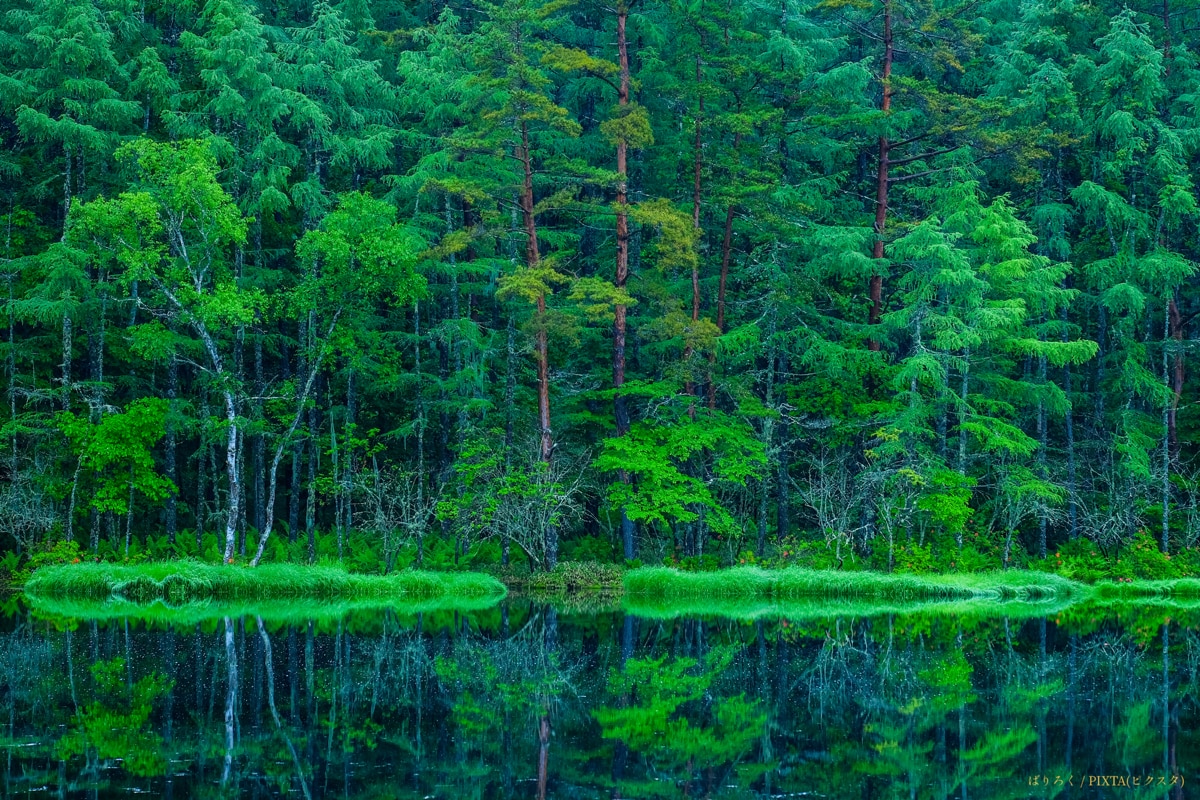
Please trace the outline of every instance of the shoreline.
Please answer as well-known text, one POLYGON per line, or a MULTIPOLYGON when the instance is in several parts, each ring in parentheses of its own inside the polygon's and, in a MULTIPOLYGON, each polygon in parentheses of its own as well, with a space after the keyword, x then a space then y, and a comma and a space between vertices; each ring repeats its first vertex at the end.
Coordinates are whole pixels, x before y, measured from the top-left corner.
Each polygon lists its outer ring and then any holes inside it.
POLYGON ((563 575, 520 576, 477 572, 407 571, 385 576, 354 574, 337 567, 270 564, 254 568, 187 562, 155 562, 136 565, 83 563, 44 567, 34 572, 22 587, 8 587, 21 592, 35 610, 56 616, 102 619, 131 616, 168 622, 252 614, 278 620, 333 616, 380 610, 411 614, 440 611, 485 611, 510 596, 593 613, 619 610, 641 617, 715 616, 742 619, 770 617, 804 618, 919 613, 1030 617, 1051 615, 1090 605, 1117 607, 1133 604, 1180 609, 1200 607, 1200 579, 1185 578, 1166 581, 1103 582, 1089 584, 1048 573, 1025 571, 924 575, 799 569, 767 570, 755 567, 735 567, 713 572, 686 572, 664 567, 588 570, 570 564, 563 575))

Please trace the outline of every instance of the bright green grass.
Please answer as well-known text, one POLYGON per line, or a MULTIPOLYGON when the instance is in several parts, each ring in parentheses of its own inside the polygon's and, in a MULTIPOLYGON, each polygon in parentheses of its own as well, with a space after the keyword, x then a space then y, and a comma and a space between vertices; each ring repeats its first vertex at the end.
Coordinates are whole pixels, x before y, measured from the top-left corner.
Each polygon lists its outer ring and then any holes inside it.
POLYGON ((173 606, 200 601, 373 601, 384 604, 427 602, 480 601, 496 602, 505 596, 505 586, 492 577, 477 573, 397 572, 387 576, 352 574, 338 567, 271 564, 253 568, 178 561, 127 565, 87 563, 45 567, 34 572, 24 586, 25 594, 34 600, 61 599, 101 601, 120 600, 146 605, 159 600, 173 606))
POLYGON ((1044 572, 1018 571, 940 575, 912 575, 796 569, 769 571, 750 566, 706 573, 682 572, 667 568, 642 568, 626 573, 623 606, 628 613, 653 618, 705 615, 742 619, 769 617, 804 619, 922 613, 959 616, 1001 616, 1027 618, 1049 616, 1084 604, 1099 609, 1145 606, 1186 609, 1200 602, 1200 580, 1186 579, 1124 583, 1107 582, 1091 585, 1044 572))

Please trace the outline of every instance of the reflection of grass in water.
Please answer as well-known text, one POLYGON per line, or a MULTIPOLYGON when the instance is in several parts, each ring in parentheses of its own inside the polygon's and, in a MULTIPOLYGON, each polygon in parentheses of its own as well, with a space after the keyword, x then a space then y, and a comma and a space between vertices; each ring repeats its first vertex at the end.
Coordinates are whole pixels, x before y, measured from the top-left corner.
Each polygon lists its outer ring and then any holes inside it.
POLYGON ((493 608, 499 597, 443 597, 390 602, 376 598, 300 603, 290 600, 265 600, 193 601, 177 605, 158 599, 148 603, 134 602, 119 598, 103 600, 81 600, 34 596, 29 598, 31 609, 36 616, 47 618, 81 619, 102 621, 126 619, 137 619, 151 626, 191 626, 228 617, 260 617, 272 623, 297 625, 309 622, 336 621, 357 614, 377 615, 389 610, 401 617, 448 612, 472 613, 493 608))
POLYGON ((1022 571, 943 575, 916 575, 788 569, 769 572, 752 566, 705 573, 690 573, 664 568, 644 568, 631 571, 625 577, 626 594, 644 601, 654 598, 789 600, 812 598, 840 601, 848 599, 900 601, 933 600, 1016 600, 1026 602, 1070 598, 1088 591, 1084 585, 1052 574, 1022 571))
POLYGON ((493 577, 477 573, 400 572, 385 576, 352 574, 338 567, 270 564, 254 568, 205 564, 193 560, 126 565, 86 563, 47 567, 37 570, 25 584, 25 594, 35 599, 107 600, 113 597, 134 604, 161 601, 174 606, 201 601, 291 601, 300 600, 345 601, 375 600, 377 604, 456 600, 496 602, 505 595, 505 587, 493 577))
POLYGON ((1083 606, 1112 609, 1152 606, 1180 610, 1200 608, 1200 581, 1193 579, 1088 585, 1048 573, 1021 571, 925 576, 795 569, 770 571, 754 568, 740 568, 708 573, 689 573, 663 568, 645 568, 626 573, 623 609, 638 616, 663 618, 707 615, 746 619, 783 616, 790 619, 868 616, 915 613, 958 616, 1001 616, 1026 618, 1047 616, 1083 606))
POLYGON ((760 598, 649 598, 629 594, 623 601, 624 612, 640 617, 667 619, 680 617, 713 616, 744 620, 782 618, 792 620, 841 618, 915 614, 958 617, 979 616, 1003 616, 1015 618, 1036 618, 1056 614, 1070 606, 1070 600, 938 600, 920 599, 895 601, 851 598, 834 600, 808 597, 773 600, 760 598))

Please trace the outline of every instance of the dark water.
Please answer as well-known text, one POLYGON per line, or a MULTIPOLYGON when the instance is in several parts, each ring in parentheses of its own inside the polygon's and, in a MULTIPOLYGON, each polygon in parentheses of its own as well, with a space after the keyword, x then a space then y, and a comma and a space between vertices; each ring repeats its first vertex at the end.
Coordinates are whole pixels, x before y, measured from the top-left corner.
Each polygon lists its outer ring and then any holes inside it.
POLYGON ((1200 633, 1160 613, 1108 618, 1030 620, 908 616, 806 620, 639 619, 619 613, 573 614, 512 600, 505 607, 468 616, 444 612, 409 618, 385 612, 293 625, 235 617, 167 628, 139 622, 44 619, 22 608, 8 617, 0 634, 0 718, 4 725, 3 796, 114 797, 137 793, 169 797, 419 798, 804 797, 855 798, 1194 797, 1200 759, 1196 687, 1200 633))

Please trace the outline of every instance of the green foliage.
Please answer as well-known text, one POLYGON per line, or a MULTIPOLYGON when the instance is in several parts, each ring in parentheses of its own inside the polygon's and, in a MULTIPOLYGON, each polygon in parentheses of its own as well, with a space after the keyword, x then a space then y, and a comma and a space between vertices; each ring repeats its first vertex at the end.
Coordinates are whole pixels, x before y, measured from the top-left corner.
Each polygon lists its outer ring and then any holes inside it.
POLYGON ((141 678, 130 686, 127 682, 126 663, 120 656, 108 661, 95 662, 91 668, 97 699, 78 710, 75 729, 57 741, 56 749, 58 757, 65 760, 94 753, 99 759, 120 759, 124 770, 137 777, 152 777, 165 775, 168 767, 163 737, 151 729, 151 716, 155 704, 171 687, 171 682, 163 676, 154 674, 141 678))
POLYGON ((676 770, 683 768, 702 770, 740 760, 761 736, 767 717, 756 702, 739 695, 714 699, 699 725, 694 721, 697 717, 682 711, 708 693, 713 681, 729 666, 734 654, 730 648, 709 652, 702 670, 695 659, 662 657, 628 660, 621 671, 613 670, 608 681, 609 696, 632 696, 635 702, 596 709, 593 714, 600 724, 603 738, 622 740, 632 751, 641 753, 661 769, 676 770))
POLYGON ((1197 68, 1184 42, 1186 8, 1153 16, 1109 2, 940 8, 907 1, 790 3, 772 14, 745 0, 584 8, 555 0, 406 5, 369 0, 261 7, 243 0, 213 0, 132 11, 119 3, 48 0, 14 5, 0 19, 0 103, 10 124, 0 161, 0 286, 6 467, 20 488, 0 493, 0 518, 19 521, 32 497, 53 522, 0 531, 12 551, 52 530, 76 537, 85 515, 100 556, 133 560, 233 555, 238 533, 266 527, 267 504, 294 541, 267 530, 266 560, 292 563, 339 555, 352 570, 373 573, 420 560, 453 570, 493 562, 503 541, 541 565, 553 562, 556 541, 571 560, 615 560, 606 543, 629 540, 631 559, 703 570, 735 564, 942 571, 1026 564, 1059 569, 1042 551, 1071 553, 1062 568, 1080 576, 1184 575, 1200 532, 1191 467, 1198 450, 1192 315, 1197 305, 1197 68), (1135 558, 1136 531, 1151 528, 1173 565, 1135 558), (548 466, 534 466, 524 444, 542 437, 546 410, 548 466))
POLYGON ((104 415, 96 425, 67 411, 59 415, 57 424, 78 456, 80 469, 88 469, 98 484, 90 504, 99 511, 126 513, 132 490, 136 490, 151 501, 160 501, 176 489, 174 484, 158 473, 152 449, 164 436, 168 403, 158 398, 144 398, 133 402, 123 412, 104 415))
POLYGON ((739 486, 758 476, 766 460, 762 445, 748 425, 728 415, 710 413, 693 420, 685 415, 668 423, 637 423, 626 436, 606 439, 602 453, 595 461, 596 468, 605 472, 623 471, 635 477, 632 483, 616 482, 609 485, 608 499, 613 506, 623 508, 631 519, 667 525, 697 521, 703 511, 706 523, 718 534, 737 530, 738 524, 706 483, 685 469, 685 463, 703 453, 712 454, 712 475, 717 481, 739 486))

